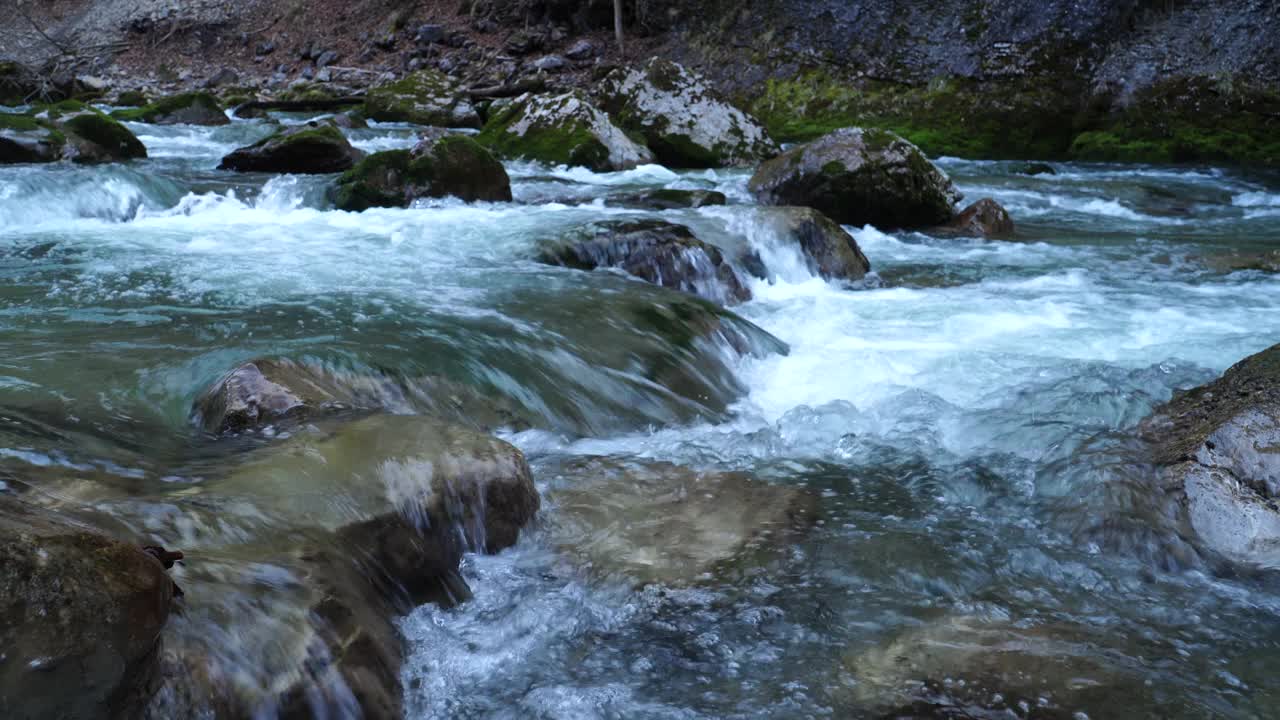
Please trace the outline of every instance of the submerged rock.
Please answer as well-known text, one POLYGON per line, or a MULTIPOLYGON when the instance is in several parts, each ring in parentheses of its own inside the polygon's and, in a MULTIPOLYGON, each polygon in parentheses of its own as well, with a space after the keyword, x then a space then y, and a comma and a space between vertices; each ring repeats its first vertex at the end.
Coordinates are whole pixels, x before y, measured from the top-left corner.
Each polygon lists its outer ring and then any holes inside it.
POLYGON ((1233 561, 1280 569, 1280 346, 1275 346, 1233 365, 1220 379, 1177 395, 1170 402, 1156 409, 1140 428, 1141 435, 1152 445, 1153 458, 1169 491, 1184 497, 1187 518, 1198 539, 1209 549, 1233 561))
POLYGON ((366 96, 366 118, 382 122, 406 122, 429 126, 479 128, 481 124, 479 116, 464 91, 448 76, 433 70, 420 70, 394 82, 370 88, 366 96))
POLYGON ((245 172, 266 172, 312 174, 322 174, 340 172, 350 169, 365 154, 353 147, 339 129, 331 125, 310 124, 287 128, 254 144, 240 148, 223 157, 217 168, 245 172))
POLYGON ((209 126, 225 125, 230 123, 218 101, 212 94, 196 92, 171 96, 141 107, 114 111, 112 117, 124 121, 142 122, 162 125, 177 124, 204 125, 209 126))
POLYGON ((549 164, 583 166, 595 171, 625 170, 653 161, 652 153, 611 122, 609 116, 592 106, 585 96, 577 91, 554 96, 524 95, 494 111, 477 140, 504 156, 537 161, 549 164))
POLYGON ((816 498, 801 488, 771 485, 744 473, 704 472, 660 462, 636 462, 599 457, 572 460, 548 473, 547 478, 557 486, 546 498, 555 509, 548 521, 552 543, 594 575, 605 577, 623 576, 639 585, 654 583, 672 586, 690 585, 716 577, 754 569, 779 559, 791 536, 810 527, 817 519, 816 498))
POLYGON ((1015 229, 1013 221, 1004 207, 991 198, 983 198, 970 205, 940 229, 944 231, 969 236, 993 238, 1012 236, 1015 229))
POLYGON ((660 58, 652 58, 641 67, 616 70, 605 79, 598 92, 602 107, 618 125, 642 136, 660 163, 673 167, 712 167, 750 165, 776 154, 779 148, 759 122, 718 96, 707 81, 676 63, 660 58))
POLYGON ((879 646, 845 656, 844 665, 857 682, 853 695, 864 712, 897 709, 886 717, 967 718, 1014 717, 1023 704, 1037 711, 1028 717, 1067 720, 1077 708, 1107 707, 1141 692, 1141 679, 1111 668, 1089 640, 1086 630, 1062 626, 1028 626, 970 616, 944 617, 904 631, 879 646), (927 712, 921 715, 899 714, 911 710, 927 712))
POLYGON ((466 201, 508 201, 512 199, 510 179, 501 163, 486 149, 467 136, 446 135, 426 138, 412 150, 398 150, 379 152, 365 158, 339 178, 332 195, 335 205, 341 210, 360 211, 373 207, 406 207, 416 198, 453 196, 466 201))
POLYGON ((1032 176, 1043 175, 1056 175, 1057 171, 1052 165, 1042 162, 1031 162, 1022 164, 1014 168, 1014 172, 1021 174, 1032 176))
POLYGON ((152 692, 160 632, 168 617, 174 585, 160 561, 136 546, 116 541, 57 515, 0 494, 0 649, 0 715, 15 720, 37 720, 56 717, 69 720, 131 717, 152 692))
POLYGON ((853 237, 838 224, 819 211, 805 207, 789 207, 768 211, 766 222, 770 223, 779 237, 795 244, 801 252, 811 271, 826 279, 861 280, 870 270, 871 265, 853 237))
POLYGON ((749 187, 760 203, 768 205, 798 205, 816 208, 842 224, 859 226, 869 224, 885 229, 930 227, 948 222, 954 214, 954 206, 962 197, 947 176, 929 161, 915 146, 890 132, 876 129, 847 128, 836 131, 805 145, 792 149, 762 164, 750 180, 749 187))
POLYGON ((523 428, 528 425, 503 401, 441 377, 425 376, 407 378, 330 367, 314 362, 303 362, 282 358, 261 358, 242 365, 222 377, 196 400, 192 409, 192 420, 208 433, 221 434, 288 429, 303 423, 328 416, 376 411, 427 414, 476 429, 487 430, 505 426, 523 428))
POLYGON ((720 303, 745 302, 751 298, 751 294, 717 248, 701 241, 686 226, 653 220, 592 223, 572 237, 546 244, 538 256, 539 262, 585 270, 613 266, 653 284, 683 291, 720 303))
POLYGON ((727 197, 719 191, 672 189, 659 189, 611 195, 605 199, 608 205, 635 209, 660 210, 694 208, 723 205, 727 204, 727 197))

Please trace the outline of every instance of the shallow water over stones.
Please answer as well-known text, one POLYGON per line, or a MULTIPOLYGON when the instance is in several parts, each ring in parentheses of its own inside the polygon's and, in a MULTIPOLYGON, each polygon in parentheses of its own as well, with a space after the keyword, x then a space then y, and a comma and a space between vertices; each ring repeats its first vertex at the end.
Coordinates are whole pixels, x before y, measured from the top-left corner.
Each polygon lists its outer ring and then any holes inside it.
MULTIPOLYGON (((217 173, 221 156, 268 133, 258 122, 210 128, 134 125, 150 159, 126 166, 0 168, 0 333, 0 489, 46 506, 83 513, 120 535, 189 546, 176 578, 188 595, 165 629, 172 673, 191 663, 209 668, 208 683, 268 714, 283 712, 300 657, 359 645, 337 609, 362 605, 359 596, 333 599, 332 585, 369 576, 325 523, 310 522, 316 506, 239 501, 267 476, 381 474, 397 434, 369 428, 417 421, 368 414, 489 415, 473 424, 524 451, 544 508, 511 549, 463 559, 462 577, 474 597, 455 607, 420 605, 397 622, 407 642, 394 670, 408 717, 629 718, 874 717, 914 708, 976 704, 1025 717, 1106 717, 1121 702, 1130 717, 1267 717, 1275 703, 1280 584, 1269 570, 1235 568, 1201 548, 1168 504, 1135 429, 1154 407, 1280 339, 1280 283, 1261 269, 1229 270, 1213 258, 1266 251, 1277 242, 1278 179, 1210 168, 1056 165, 1056 174, 1020 175, 1018 163, 941 161, 967 198, 995 197, 1017 223, 1009 242, 849 227, 873 271, 855 283, 822 280, 747 192, 748 170, 676 172, 652 165, 612 174, 508 162, 515 202, 466 205, 444 199, 350 214, 329 209, 325 179, 217 173), (543 266, 537 248, 589 223, 649 219, 681 224, 732 260, 754 252, 769 272, 732 313, 618 273, 543 266), (215 438, 192 423, 192 403, 229 370, 262 358, 291 360, 350 408, 297 424, 215 438), (609 201, 661 188, 723 192, 728 205, 648 211, 609 201), (329 421, 356 428, 340 452, 330 447, 329 421), (667 498, 710 488, 696 504, 667 498), (789 510, 814 509, 796 528, 789 510)), ((408 128, 377 123, 348 135, 364 151, 412 147, 408 128)), ((337 715, 360 686, 354 673, 322 686, 337 715)), ((332 520, 350 506, 337 494, 315 499, 332 520)), ((201 703, 167 695, 157 712, 201 703)))

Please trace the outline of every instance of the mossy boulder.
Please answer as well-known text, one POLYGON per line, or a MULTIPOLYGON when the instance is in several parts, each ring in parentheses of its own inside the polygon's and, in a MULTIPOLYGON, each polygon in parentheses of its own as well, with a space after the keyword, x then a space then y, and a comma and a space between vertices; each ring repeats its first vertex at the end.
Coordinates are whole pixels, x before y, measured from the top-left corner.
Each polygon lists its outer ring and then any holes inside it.
POLYGON ((125 161, 147 157, 146 149, 136 136, 119 122, 95 110, 87 109, 76 101, 66 101, 58 104, 41 107, 39 115, 0 114, 0 164, 52 162, 65 159, 84 164, 125 161))
POLYGON ((606 77, 597 94, 602 107, 619 126, 642 136, 659 161, 671 167, 711 167, 752 165, 777 153, 780 149, 761 124, 752 117, 718 96, 704 78, 671 61, 655 57, 642 66, 616 70, 606 77))
POLYGON ((504 156, 536 161, 554 165, 583 166, 595 171, 612 171, 629 169, 653 161, 653 154, 611 121, 608 115, 593 106, 586 96, 576 91, 559 95, 541 96, 526 94, 494 111, 477 140, 504 156))
POLYGON ((143 91, 137 90, 129 90, 119 93, 116 99, 116 105, 123 107, 132 107, 134 108, 146 106, 149 102, 147 95, 143 91))
POLYGON ((662 188, 661 189, 624 193, 610 196, 606 199, 608 205, 635 209, 664 210, 695 208, 723 205, 727 204, 727 198, 722 192, 707 190, 693 190, 662 188))
POLYGON ((136 716, 138 706, 154 688, 160 632, 169 615, 174 585, 161 562, 139 547, 107 537, 79 523, 14 498, 0 494, 0 647, 4 648, 0 672, 0 715, 15 720, 54 718, 77 720, 136 716))
POLYGON ((54 162, 62 158, 63 150, 66 144, 66 136, 61 132, 53 128, 50 122, 36 120, 32 115, 0 113, 0 164, 41 163, 54 162))
POLYGON ((946 223, 954 214, 954 206, 962 197, 949 178, 912 144, 892 133, 876 129, 845 128, 788 151, 762 164, 750 180, 749 187, 760 203, 768 205, 796 205, 816 208, 840 223, 859 226, 869 224, 885 229, 929 227, 946 223))
POLYGON ((240 148, 223 157, 217 168, 245 172, 267 172, 305 174, 320 174, 342 172, 351 168, 365 154, 353 147, 339 129, 331 125, 309 124, 287 128, 252 145, 240 148))
POLYGON ((68 143, 63 155, 78 163, 88 164, 146 158, 148 153, 142 142, 127 128, 117 120, 95 111, 87 111, 68 116, 64 116, 57 125, 67 135, 68 143))
POLYGON ((400 80, 368 89, 366 97, 366 118, 382 122, 405 122, 431 126, 479 128, 481 124, 479 116, 462 88, 448 76, 433 70, 422 70, 409 74, 400 80))
POLYGON ((468 202, 479 201, 503 202, 512 200, 510 179, 501 163, 485 148, 470 138, 462 135, 437 135, 423 140, 412 150, 397 150, 380 152, 366 157, 340 177, 331 194, 335 206, 342 210, 359 212, 372 207, 407 207, 414 199, 453 196, 468 202))
POLYGON ((1170 491, 1181 497, 1189 523, 1204 547, 1235 562, 1280 568, 1280 344, 1240 361, 1215 381, 1179 394, 1158 409, 1140 426, 1140 433, 1150 444, 1152 457, 1170 491))
POLYGON ((124 121, 140 122, 163 125, 176 124, 186 124, 212 126, 225 125, 230 123, 216 97, 201 91, 170 96, 139 108, 116 110, 111 115, 117 119, 124 121))
POLYGON ((752 296, 718 248, 698 239, 687 226, 653 220, 593 223, 562 239, 544 244, 537 258, 539 262, 585 270, 608 267, 617 268, 653 284, 683 291, 723 304, 748 301, 752 296))

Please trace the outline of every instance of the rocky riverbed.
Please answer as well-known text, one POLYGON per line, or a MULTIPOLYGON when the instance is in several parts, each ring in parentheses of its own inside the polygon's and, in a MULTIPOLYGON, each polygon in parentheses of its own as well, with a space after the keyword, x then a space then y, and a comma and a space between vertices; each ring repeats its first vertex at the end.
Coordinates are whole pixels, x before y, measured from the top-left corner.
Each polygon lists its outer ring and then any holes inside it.
MULTIPOLYGON (((1264 717, 1280 688, 1271 674, 1280 520, 1276 455, 1275 267, 1280 183, 1266 168, 1062 162, 945 157, 918 129, 801 104, 782 124, 723 80, 663 57, 605 63, 604 45, 483 83, 442 66, 459 54, 433 51, 367 77, 313 42, 298 59, 313 77, 232 85, 229 76, 116 85, 0 67, 9 107, 0 109, 0 322, 7 350, 0 372, 0 712, 6 717, 552 717, 1264 717)), ((372 44, 473 49, 456 25, 411 25, 412 15, 372 44)), ((529 48, 585 40, 531 33, 529 48)), ((505 22, 491 7, 466 22, 505 22)))

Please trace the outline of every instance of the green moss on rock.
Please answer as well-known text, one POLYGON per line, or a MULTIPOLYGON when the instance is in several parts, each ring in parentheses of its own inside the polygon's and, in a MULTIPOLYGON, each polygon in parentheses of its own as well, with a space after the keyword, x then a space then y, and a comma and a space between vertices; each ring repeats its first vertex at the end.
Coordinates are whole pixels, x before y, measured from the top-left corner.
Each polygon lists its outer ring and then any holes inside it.
POLYGON ((117 97, 116 102, 117 106, 130 107, 141 107, 148 104, 148 98, 144 92, 137 90, 122 91, 117 97))
POLYGON ((369 119, 384 122, 405 122, 430 126, 479 128, 481 123, 478 115, 463 90, 447 76, 432 70, 422 70, 410 74, 400 80, 369 89, 366 96, 365 111, 369 119))
POLYGON ((170 96, 140 108, 116 110, 111 115, 119 120, 160 124, 224 125, 230 122, 223 112, 222 108, 217 99, 208 93, 196 92, 170 96))
POLYGON ((509 177, 499 161, 486 149, 466 136, 448 135, 435 139, 428 139, 412 151, 402 150, 379 152, 367 157, 340 177, 331 194, 335 206, 342 210, 357 212, 373 207, 405 207, 417 198, 454 196, 466 201, 508 201, 512 199, 509 177))
POLYGON ((97 148, 83 148, 75 159, 81 162, 90 162, 147 158, 146 148, 137 137, 119 122, 98 112, 91 111, 81 113, 62 121, 62 128, 80 140, 90 143, 97 148))
POLYGON ((352 167, 364 154, 352 147, 339 129, 331 125, 312 124, 285 129, 256 143, 236 150, 224 157, 219 165, 219 169, 242 171, 273 172, 307 174, 321 174, 342 172, 352 167))
POLYGON ((608 116, 594 107, 584 95, 575 92, 552 96, 524 96, 498 110, 491 118, 477 138, 479 142, 504 156, 558 165, 582 166, 597 171, 624 170, 653 160, 652 154, 611 122, 608 116))

